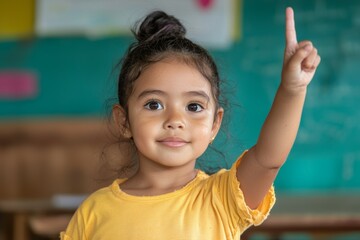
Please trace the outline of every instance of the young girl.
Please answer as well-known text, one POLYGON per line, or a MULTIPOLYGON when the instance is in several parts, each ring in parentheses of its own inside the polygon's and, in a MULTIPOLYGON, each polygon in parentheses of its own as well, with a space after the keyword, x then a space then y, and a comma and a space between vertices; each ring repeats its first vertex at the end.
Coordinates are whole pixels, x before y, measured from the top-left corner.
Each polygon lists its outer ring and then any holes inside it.
POLYGON ((186 240, 213 239, 239 239, 241 234, 250 226, 261 224, 267 216, 275 201, 272 184, 280 168, 286 160, 297 134, 307 88, 321 59, 310 41, 297 42, 294 23, 293 11, 290 7, 286 11, 286 44, 281 82, 269 114, 263 126, 256 145, 241 155, 229 170, 222 170, 210 176, 195 168, 196 159, 203 153, 218 133, 222 121, 224 110, 219 104, 219 76, 215 63, 206 50, 185 38, 185 29, 177 19, 159 11, 149 14, 143 21, 136 32, 137 43, 132 44, 124 58, 119 78, 118 89, 119 104, 113 106, 113 116, 120 134, 134 144, 137 154, 137 171, 130 177, 115 180, 111 186, 98 190, 82 203, 73 217, 65 232, 61 232, 61 239, 67 240, 72 239, 182 239, 186 240))

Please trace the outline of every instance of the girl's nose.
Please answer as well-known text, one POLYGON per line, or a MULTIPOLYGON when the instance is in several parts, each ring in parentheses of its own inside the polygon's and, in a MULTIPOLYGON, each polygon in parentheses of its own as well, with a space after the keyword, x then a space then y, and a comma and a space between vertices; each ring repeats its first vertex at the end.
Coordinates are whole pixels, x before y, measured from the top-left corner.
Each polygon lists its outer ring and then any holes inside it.
POLYGON ((183 129, 185 126, 184 118, 180 112, 176 111, 170 111, 172 112, 168 114, 167 119, 164 123, 164 128, 167 129, 183 129))

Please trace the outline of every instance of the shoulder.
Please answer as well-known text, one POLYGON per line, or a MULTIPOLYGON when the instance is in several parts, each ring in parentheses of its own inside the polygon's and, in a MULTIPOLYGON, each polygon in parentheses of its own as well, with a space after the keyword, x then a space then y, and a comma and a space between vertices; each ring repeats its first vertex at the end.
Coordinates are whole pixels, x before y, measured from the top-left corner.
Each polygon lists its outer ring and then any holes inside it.
POLYGON ((234 162, 230 168, 223 168, 214 173, 209 175, 203 172, 201 172, 200 177, 201 180, 205 182, 211 183, 215 183, 214 184, 219 182, 228 181, 230 177, 234 181, 236 181, 236 169, 240 160, 240 158, 235 162, 234 162))
POLYGON ((82 203, 79 208, 83 210, 90 209, 95 209, 99 207, 100 206, 102 206, 107 205, 103 203, 112 202, 115 198, 116 192, 115 190, 117 186, 118 189, 118 184, 123 180, 121 179, 115 179, 111 185, 101 188, 94 192, 89 195, 82 203))

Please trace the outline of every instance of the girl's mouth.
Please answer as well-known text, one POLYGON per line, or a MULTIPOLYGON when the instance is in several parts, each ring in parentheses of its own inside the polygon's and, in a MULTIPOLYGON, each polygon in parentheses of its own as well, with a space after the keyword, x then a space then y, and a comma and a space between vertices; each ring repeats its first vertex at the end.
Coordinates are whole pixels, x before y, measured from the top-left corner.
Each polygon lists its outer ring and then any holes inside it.
POLYGON ((163 139, 162 139, 158 141, 160 143, 166 146, 171 147, 181 147, 187 144, 188 142, 180 138, 176 137, 168 137, 163 139))

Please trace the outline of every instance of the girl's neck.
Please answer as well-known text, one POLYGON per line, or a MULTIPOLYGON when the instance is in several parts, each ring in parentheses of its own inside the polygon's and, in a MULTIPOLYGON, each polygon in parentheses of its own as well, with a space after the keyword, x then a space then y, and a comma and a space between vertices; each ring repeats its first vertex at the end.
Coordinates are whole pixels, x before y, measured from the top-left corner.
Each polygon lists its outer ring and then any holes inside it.
POLYGON ((143 167, 141 163, 138 170, 133 176, 123 183, 120 186, 123 191, 131 195, 148 196, 159 195, 175 191, 182 188, 196 177, 198 171, 192 166, 185 166, 181 168, 177 167, 176 168, 158 169, 150 169, 143 167))

